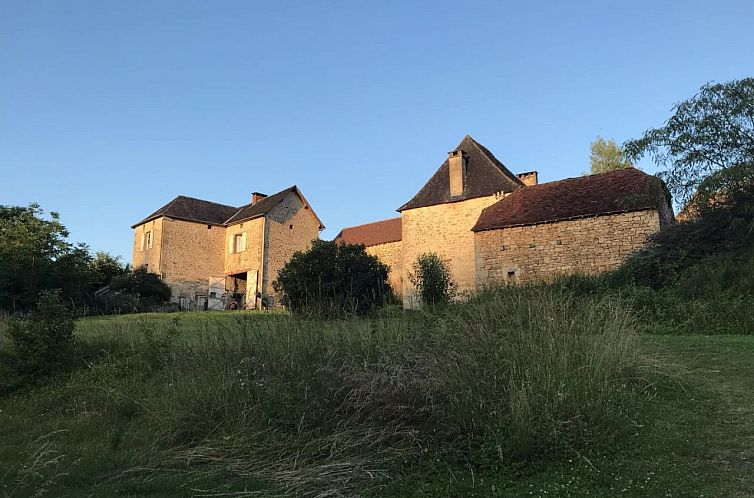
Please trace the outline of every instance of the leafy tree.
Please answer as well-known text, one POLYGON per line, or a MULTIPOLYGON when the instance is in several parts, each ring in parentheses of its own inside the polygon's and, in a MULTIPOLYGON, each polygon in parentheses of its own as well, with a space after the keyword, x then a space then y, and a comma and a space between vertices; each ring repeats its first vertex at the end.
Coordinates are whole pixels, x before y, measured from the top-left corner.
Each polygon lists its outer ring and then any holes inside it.
POLYGON ((633 163, 626 159, 622 150, 613 139, 606 140, 599 135, 590 146, 590 156, 591 174, 596 174, 625 168, 634 167, 633 163))
POLYGON ((36 301, 41 289, 46 288, 55 263, 62 256, 70 252, 72 246, 67 242, 68 232, 60 221, 58 213, 51 212, 48 220, 42 217, 43 213, 38 204, 31 204, 27 207, 0 206, 0 308, 8 310, 29 309, 36 301))
POLYGON ((455 292, 453 283, 448 265, 435 253, 426 253, 419 256, 413 265, 413 271, 410 277, 411 283, 415 286, 423 305, 428 306, 432 306, 441 305, 449 303, 455 292))
POLYGON ((96 289, 106 286, 116 277, 125 275, 129 273, 129 266, 122 263, 119 256, 114 256, 107 252, 101 251, 97 251, 90 263, 90 267, 96 277, 93 283, 96 289))
POLYGON ((315 240, 310 249, 304 252, 296 252, 291 259, 279 272, 273 287, 277 293, 281 295, 283 303, 295 312, 305 312, 330 315, 339 315, 345 313, 365 314, 377 307, 382 306, 389 296, 388 267, 373 256, 368 254, 364 245, 340 244, 329 241, 315 240))
POLYGON ((648 154, 660 165, 667 168, 661 175, 676 198, 688 200, 704 178, 714 172, 754 161, 754 78, 747 78, 724 83, 703 85, 699 93, 673 107, 674 113, 662 127, 646 131, 641 138, 624 143, 624 149, 629 159, 636 160, 648 154))

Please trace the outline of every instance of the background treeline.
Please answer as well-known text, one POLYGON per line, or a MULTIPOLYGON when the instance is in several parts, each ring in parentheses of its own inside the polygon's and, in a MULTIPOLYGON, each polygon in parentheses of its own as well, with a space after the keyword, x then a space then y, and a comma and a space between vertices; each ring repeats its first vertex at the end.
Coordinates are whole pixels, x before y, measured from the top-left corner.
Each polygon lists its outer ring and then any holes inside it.
POLYGON ((133 270, 116 258, 105 252, 93 252, 84 244, 68 241, 69 232, 61 222, 58 213, 52 212, 47 217, 38 204, 32 204, 27 207, 9 206, 0 206, 0 311, 9 313, 26 312, 34 307, 41 293, 46 290, 59 289, 60 298, 65 305, 79 314, 132 312, 151 309, 167 301, 171 295, 169 289, 158 277, 141 270, 133 270))

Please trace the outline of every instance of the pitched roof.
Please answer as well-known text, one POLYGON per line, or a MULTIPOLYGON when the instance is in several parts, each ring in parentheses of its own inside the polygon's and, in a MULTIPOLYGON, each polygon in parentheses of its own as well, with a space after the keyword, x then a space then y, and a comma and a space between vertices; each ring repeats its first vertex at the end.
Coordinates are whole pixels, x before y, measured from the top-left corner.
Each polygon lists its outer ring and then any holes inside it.
MULTIPOLYGON (((249 204, 239 207, 230 206, 185 196, 179 196, 144 219, 132 226, 132 228, 162 216, 217 225, 227 225, 241 222, 263 216, 286 197, 291 192, 296 193, 301 199, 305 206, 309 207, 308 202, 295 185, 264 198, 253 204, 249 204)), ((313 214, 319 223, 321 230, 324 226, 312 209, 313 214)))
POLYGON ((402 226, 401 217, 389 219, 361 225, 352 227, 345 228, 335 237, 335 242, 341 242, 351 244, 361 244, 368 246, 400 241, 402 240, 402 226))
POLYGON ((467 158, 466 184, 462 195, 450 198, 449 163, 447 158, 435 173, 414 197, 398 209, 399 212, 404 210, 470 199, 492 195, 499 192, 511 192, 523 186, 523 182, 512 173, 486 148, 467 134, 454 150, 462 150, 467 158))
POLYGON ((179 196, 174 199, 151 214, 141 221, 133 225, 132 228, 162 216, 168 216, 172 218, 217 225, 223 225, 228 218, 238 211, 238 208, 213 202, 185 196, 179 196))
MULTIPOLYGON (((295 193, 301 200, 306 208, 311 209, 308 202, 298 188, 295 185, 281 191, 263 198, 255 203, 242 206, 238 210, 234 215, 226 220, 224 224, 228 225, 238 223, 248 220, 258 218, 268 213, 271 209, 284 200, 289 193, 295 193)), ((325 228, 318 216, 311 210, 312 213, 319 224, 320 229, 325 228)))
POLYGON ((545 183, 520 189, 514 192, 492 205, 484 209, 472 230, 479 231, 529 225, 654 208, 658 208, 663 202, 667 203, 666 190, 662 181, 635 168, 627 168, 621 170, 545 183))

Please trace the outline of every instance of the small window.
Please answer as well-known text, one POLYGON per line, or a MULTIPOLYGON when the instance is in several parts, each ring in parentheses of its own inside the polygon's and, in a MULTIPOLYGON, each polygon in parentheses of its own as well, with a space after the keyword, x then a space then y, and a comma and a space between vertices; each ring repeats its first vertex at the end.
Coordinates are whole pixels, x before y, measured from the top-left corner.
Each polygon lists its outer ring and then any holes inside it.
POLYGON ((145 235, 145 239, 146 247, 147 249, 151 249, 153 246, 153 232, 151 231, 147 231, 145 235))
POLYGON ((289 229, 292 230, 293 229, 293 225, 291 225, 293 224, 289 225, 289 229))
POLYGON ((245 233, 241 233, 239 234, 234 234, 233 239, 233 252, 236 253, 245 251, 246 247, 246 240, 245 233))
POLYGON ((507 279, 508 281, 512 281, 515 280, 516 273, 515 270, 508 270, 507 275, 507 279))

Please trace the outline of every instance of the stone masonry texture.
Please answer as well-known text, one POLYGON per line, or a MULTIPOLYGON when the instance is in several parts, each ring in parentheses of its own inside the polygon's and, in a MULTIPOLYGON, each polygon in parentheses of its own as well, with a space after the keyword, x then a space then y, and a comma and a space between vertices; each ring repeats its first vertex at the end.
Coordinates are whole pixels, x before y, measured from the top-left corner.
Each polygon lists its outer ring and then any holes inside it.
POLYGON ((649 236, 660 230, 660 213, 653 209, 526 226, 514 227, 476 232, 475 239, 477 285, 514 281, 518 283, 551 279, 557 276, 576 273, 593 274, 615 269, 631 255, 644 246, 649 236))
POLYGON ((430 252, 436 253, 450 268, 452 277, 461 295, 474 291, 477 283, 475 262, 474 235, 471 229, 478 219, 482 209, 496 202, 499 198, 495 195, 407 210, 402 211, 402 220, 403 234, 401 263, 404 307, 417 307, 418 303, 410 277, 414 262, 422 254, 430 252))

